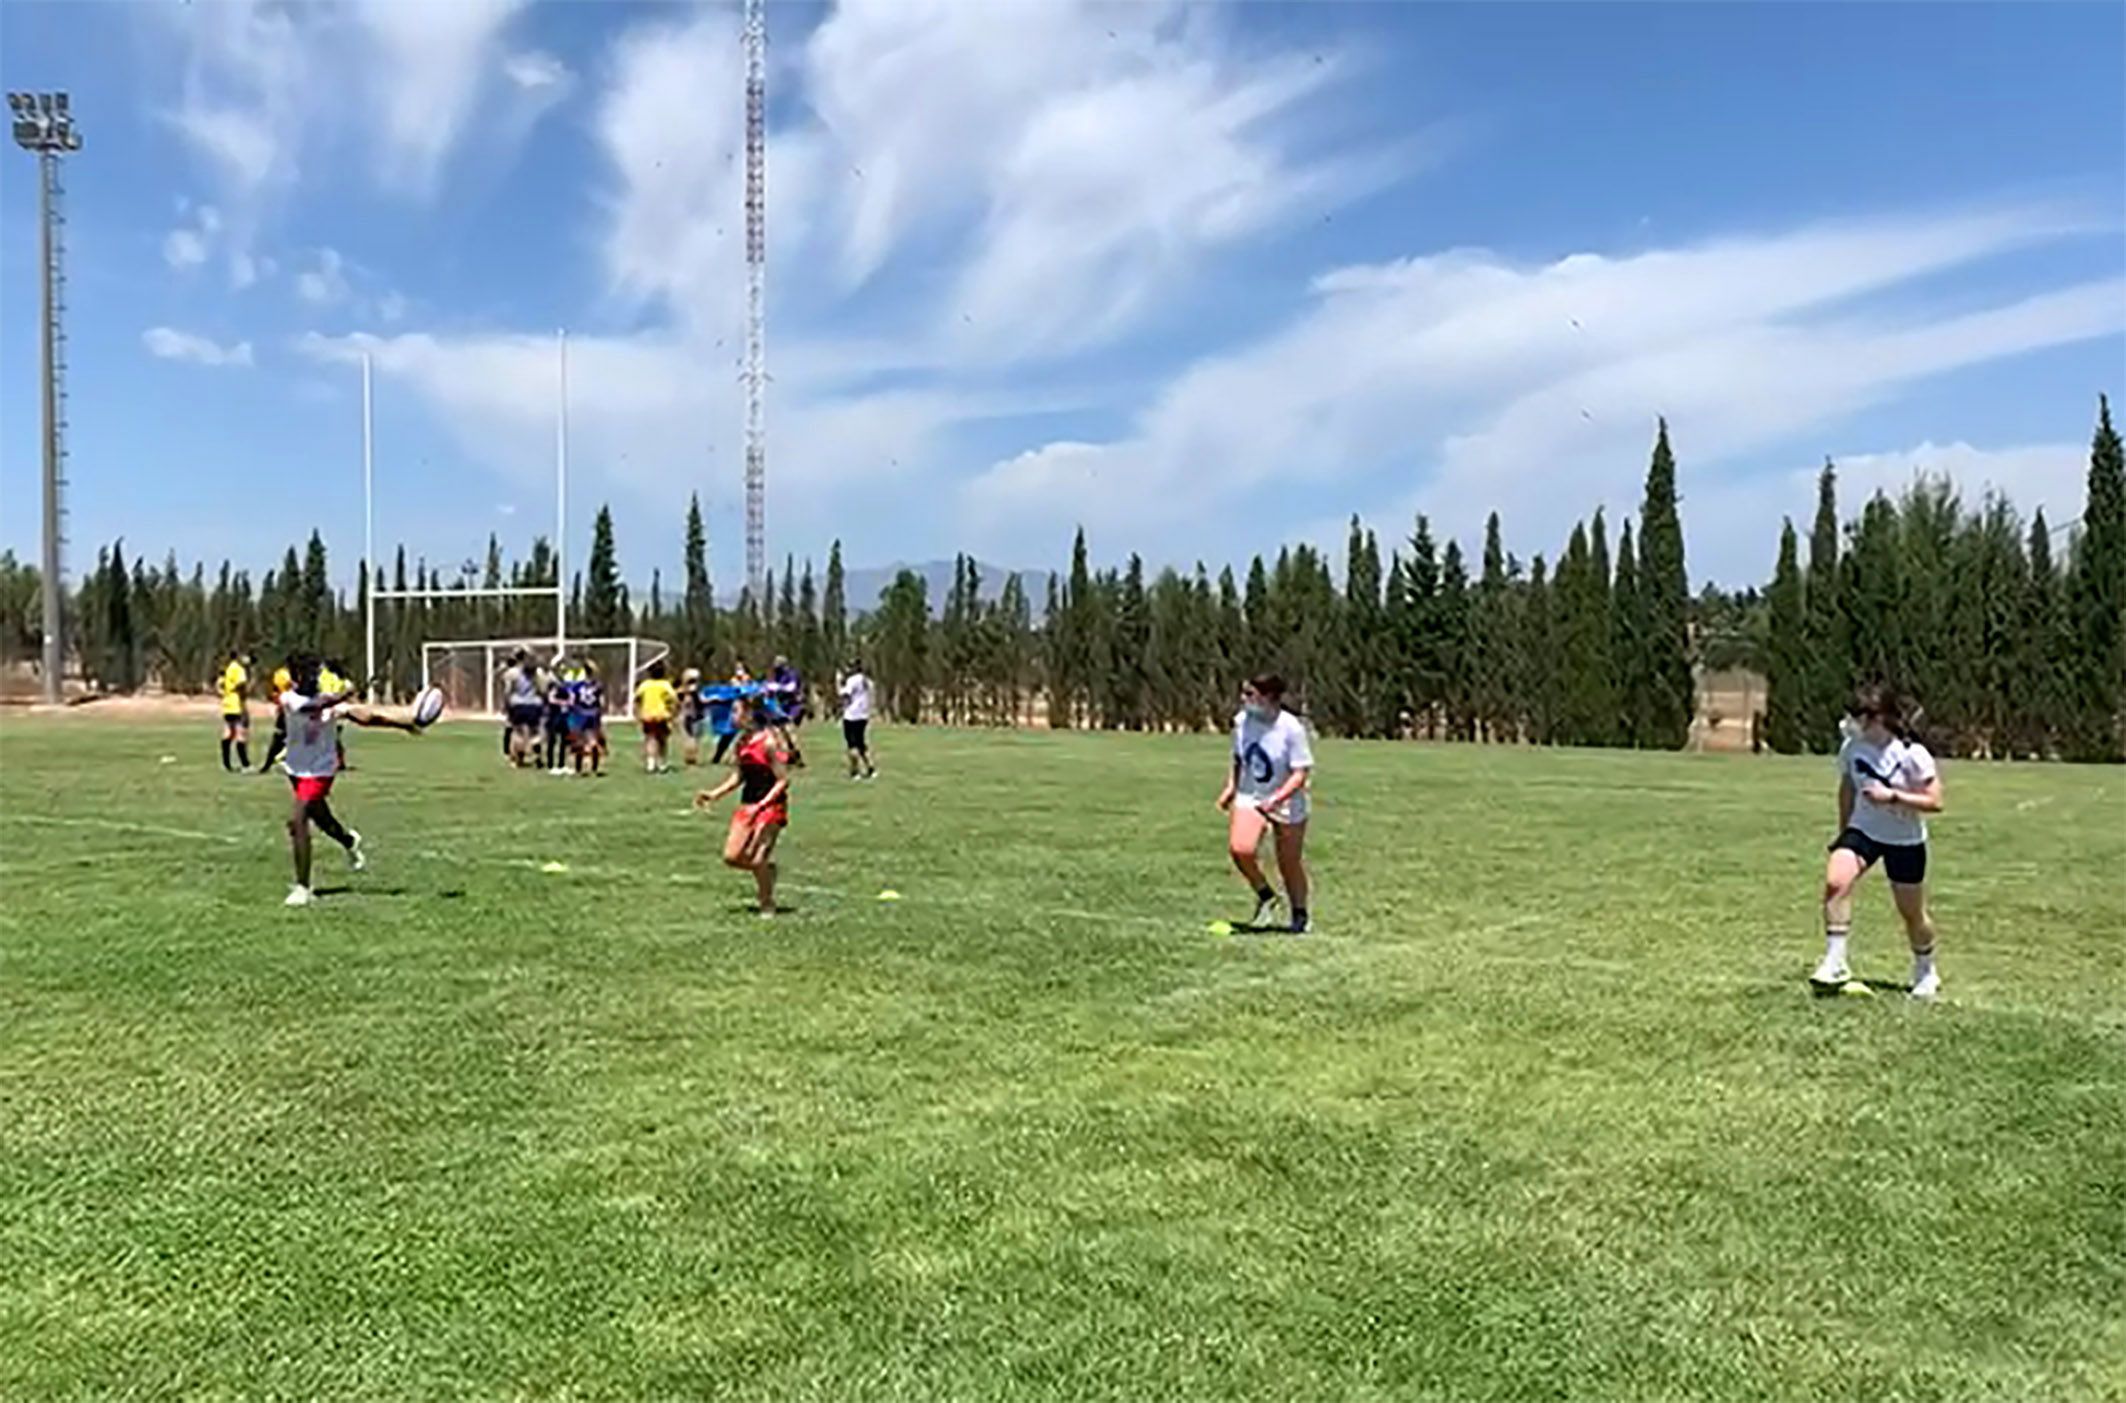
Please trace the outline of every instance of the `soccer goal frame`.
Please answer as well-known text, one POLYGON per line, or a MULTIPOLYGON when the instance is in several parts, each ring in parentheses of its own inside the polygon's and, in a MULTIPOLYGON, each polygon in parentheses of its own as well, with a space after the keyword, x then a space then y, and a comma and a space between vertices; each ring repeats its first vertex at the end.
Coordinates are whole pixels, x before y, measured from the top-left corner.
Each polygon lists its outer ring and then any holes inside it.
MULTIPOLYGON (((529 637, 423 641, 420 684, 425 691, 440 674, 434 662, 442 653, 478 653, 484 712, 489 715, 501 715, 497 687, 512 654, 520 648, 529 652, 547 647, 550 639, 529 637)), ((571 656, 626 651, 625 677, 616 688, 612 684, 616 679, 608 677, 607 714, 632 721, 635 685, 651 665, 670 658, 673 649, 661 640, 637 635, 578 638, 568 642, 571 656)), ((560 659, 559 653, 540 660, 544 666, 560 659)))

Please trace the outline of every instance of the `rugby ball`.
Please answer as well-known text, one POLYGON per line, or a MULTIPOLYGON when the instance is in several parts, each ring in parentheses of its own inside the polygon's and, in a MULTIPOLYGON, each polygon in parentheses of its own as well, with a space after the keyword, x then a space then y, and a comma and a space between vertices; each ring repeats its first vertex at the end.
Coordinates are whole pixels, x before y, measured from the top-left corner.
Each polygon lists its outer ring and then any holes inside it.
POLYGON ((443 713, 445 706, 444 692, 438 687, 431 686, 420 693, 413 704, 412 719, 416 725, 424 728, 434 723, 443 713))

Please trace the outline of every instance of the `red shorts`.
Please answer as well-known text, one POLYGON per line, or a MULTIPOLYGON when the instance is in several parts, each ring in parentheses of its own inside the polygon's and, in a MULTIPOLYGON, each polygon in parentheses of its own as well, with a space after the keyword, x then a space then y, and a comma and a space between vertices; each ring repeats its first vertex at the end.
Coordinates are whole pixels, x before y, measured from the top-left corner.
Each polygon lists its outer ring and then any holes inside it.
POLYGON ((297 776, 291 777, 295 795, 298 800, 306 804, 328 798, 333 782, 333 776, 297 776))
POLYGON ((786 827, 789 821, 786 803, 779 801, 771 805, 742 805, 734 812, 733 821, 750 828, 773 827, 786 827))

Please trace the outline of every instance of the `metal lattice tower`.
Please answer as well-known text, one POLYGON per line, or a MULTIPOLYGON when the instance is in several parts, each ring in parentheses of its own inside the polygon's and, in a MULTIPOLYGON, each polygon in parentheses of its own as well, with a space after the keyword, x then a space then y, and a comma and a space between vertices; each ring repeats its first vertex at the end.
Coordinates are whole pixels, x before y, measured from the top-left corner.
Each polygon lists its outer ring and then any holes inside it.
POLYGON ((39 157, 41 222, 43 471, 44 483, 42 560, 43 696, 48 705, 60 702, 64 657, 63 574, 66 401, 64 189, 60 176, 60 157, 80 150, 83 142, 71 116, 68 93, 8 93, 14 140, 39 157))
POLYGON ((766 384, 765 353, 765 63, 766 29, 763 0, 745 0, 743 34, 746 64, 745 205, 747 290, 743 379, 745 402, 746 579, 755 601, 759 601, 765 572, 765 445, 764 400, 766 384))

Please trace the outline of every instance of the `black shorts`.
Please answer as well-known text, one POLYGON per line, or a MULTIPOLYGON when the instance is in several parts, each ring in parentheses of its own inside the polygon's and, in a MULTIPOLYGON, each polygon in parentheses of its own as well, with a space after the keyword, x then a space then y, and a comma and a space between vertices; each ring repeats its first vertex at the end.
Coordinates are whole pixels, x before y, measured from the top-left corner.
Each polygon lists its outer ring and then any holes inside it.
POLYGON ((565 736, 568 730, 566 710, 562 708, 548 705, 543 708, 543 728, 548 735, 558 737, 565 736))
POLYGON ((842 726, 846 748, 853 751, 867 751, 868 719, 844 719, 842 726))
POLYGON ((1890 882, 1901 885, 1918 885, 1925 880, 1928 852, 1926 844, 1888 844, 1880 842, 1849 826, 1841 832, 1829 847, 1830 852, 1842 849, 1852 852, 1861 859, 1864 869, 1880 860, 1890 882))
POLYGON ((511 704, 507 708, 507 722, 512 729, 527 730, 537 729, 541 724, 545 714, 545 708, 540 702, 511 704))

